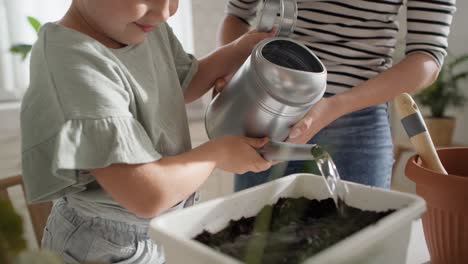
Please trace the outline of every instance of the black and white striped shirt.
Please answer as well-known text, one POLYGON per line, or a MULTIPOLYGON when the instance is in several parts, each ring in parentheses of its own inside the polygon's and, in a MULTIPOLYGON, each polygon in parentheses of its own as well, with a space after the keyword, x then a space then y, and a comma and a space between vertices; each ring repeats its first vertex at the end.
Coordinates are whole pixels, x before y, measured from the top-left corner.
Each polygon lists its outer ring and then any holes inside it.
MULTIPOLYGON (((392 66, 392 56, 394 52, 399 28, 397 16, 403 5, 407 8, 406 54, 417 52, 423 52, 430 55, 441 65, 447 53, 447 40, 453 15, 455 11, 455 0, 407 0, 404 4, 403 0, 297 0, 298 8, 298 19, 294 33, 291 37, 300 40, 312 50, 322 60, 328 71, 327 93, 332 94, 339 93, 355 86, 362 82, 372 78, 392 66)), ((234 15, 249 23, 256 15, 256 9, 260 0, 229 0, 226 9, 227 14, 234 15)))

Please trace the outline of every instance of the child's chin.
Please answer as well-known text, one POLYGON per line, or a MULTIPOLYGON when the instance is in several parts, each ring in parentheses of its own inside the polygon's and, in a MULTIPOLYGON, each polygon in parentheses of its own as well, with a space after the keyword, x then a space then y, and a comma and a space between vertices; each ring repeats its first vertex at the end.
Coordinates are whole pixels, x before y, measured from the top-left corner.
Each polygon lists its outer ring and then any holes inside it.
POLYGON ((127 45, 135 45, 140 43, 144 41, 146 37, 146 34, 139 34, 139 36, 135 36, 130 38, 127 38, 121 42, 127 45))

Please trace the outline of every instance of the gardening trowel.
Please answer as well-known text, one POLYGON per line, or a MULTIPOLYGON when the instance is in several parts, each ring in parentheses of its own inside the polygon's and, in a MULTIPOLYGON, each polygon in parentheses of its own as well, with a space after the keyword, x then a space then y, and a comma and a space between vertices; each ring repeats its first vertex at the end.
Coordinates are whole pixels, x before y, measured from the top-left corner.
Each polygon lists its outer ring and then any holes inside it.
POLYGON ((395 105, 402 124, 413 146, 423 162, 424 167, 428 168, 434 171, 442 173, 447 175, 447 172, 443 166, 439 158, 425 123, 417 105, 409 94, 403 93, 395 98, 395 105))

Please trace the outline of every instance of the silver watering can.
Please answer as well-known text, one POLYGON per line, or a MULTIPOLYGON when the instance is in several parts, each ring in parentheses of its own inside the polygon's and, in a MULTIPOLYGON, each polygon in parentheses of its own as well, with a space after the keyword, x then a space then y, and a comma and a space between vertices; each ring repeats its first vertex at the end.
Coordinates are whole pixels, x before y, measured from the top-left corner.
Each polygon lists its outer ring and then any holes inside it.
POLYGON ((287 138, 290 127, 297 123, 317 101, 321 99, 325 91, 327 73, 324 66, 314 53, 301 43, 287 37, 293 32, 297 15, 297 6, 295 0, 265 0, 257 29, 261 31, 270 31, 275 25, 277 30, 277 36, 259 42, 254 48, 251 54, 220 93, 214 98, 207 108, 205 116, 205 126, 208 137, 213 138, 228 134, 237 134, 252 137, 268 137, 272 140, 259 151, 266 159, 275 160, 286 160, 311 159, 308 154, 315 145, 299 145, 281 142, 287 138))

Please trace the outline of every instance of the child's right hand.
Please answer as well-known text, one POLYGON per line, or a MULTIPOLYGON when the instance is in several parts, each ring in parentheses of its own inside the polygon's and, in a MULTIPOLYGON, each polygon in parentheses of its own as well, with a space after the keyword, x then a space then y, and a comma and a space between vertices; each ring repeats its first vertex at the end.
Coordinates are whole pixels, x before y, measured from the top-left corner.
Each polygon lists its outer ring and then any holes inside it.
POLYGON ((257 43, 267 38, 274 37, 276 33, 276 28, 268 32, 260 32, 255 29, 253 29, 244 34, 237 39, 232 42, 232 44, 234 48, 238 54, 243 54, 244 56, 242 57, 247 57, 251 52, 257 43))
POLYGON ((230 80, 234 74, 245 60, 249 56, 256 44, 261 41, 267 38, 274 37, 276 33, 276 27, 269 32, 259 32, 254 29, 249 31, 238 38, 229 44, 230 48, 229 50, 230 56, 230 67, 227 74, 217 79, 215 82, 213 93, 213 97, 221 91, 230 80))
POLYGON ((257 151, 257 149, 262 147, 269 141, 268 138, 252 138, 236 135, 227 135, 215 139, 209 142, 216 154, 215 160, 218 168, 238 174, 242 174, 250 171, 255 172, 260 172, 269 169, 273 163, 264 159, 257 151))

